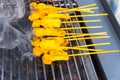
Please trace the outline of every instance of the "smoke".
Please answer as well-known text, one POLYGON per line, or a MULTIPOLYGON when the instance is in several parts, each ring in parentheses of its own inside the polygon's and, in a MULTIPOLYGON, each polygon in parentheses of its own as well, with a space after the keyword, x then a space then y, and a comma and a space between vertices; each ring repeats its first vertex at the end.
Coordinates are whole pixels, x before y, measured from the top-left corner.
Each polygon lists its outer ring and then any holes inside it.
POLYGON ((32 36, 32 30, 29 29, 27 32, 26 29, 25 29, 20 25, 18 23, 18 19, 20 19, 24 17, 25 13, 25 5, 23 0, 7 0, 10 2, 6 2, 6 0, 0 0, 0 48, 10 49, 14 49, 14 48, 18 47, 18 48, 22 55, 24 58, 24 56, 29 57, 33 56, 32 51, 32 47, 30 43, 30 40, 32 36), (18 26, 16 27, 15 25, 15 27, 10 23, 16 24, 18 26))

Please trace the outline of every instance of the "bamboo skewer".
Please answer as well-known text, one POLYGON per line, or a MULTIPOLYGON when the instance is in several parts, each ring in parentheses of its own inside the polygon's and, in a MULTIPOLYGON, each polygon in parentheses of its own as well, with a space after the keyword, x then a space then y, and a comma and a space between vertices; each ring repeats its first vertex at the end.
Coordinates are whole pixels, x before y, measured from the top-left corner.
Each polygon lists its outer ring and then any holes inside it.
POLYGON ((88 4, 88 5, 77 7, 80 8, 84 8, 96 6, 98 5, 94 4, 88 4))
POLYGON ((110 38, 110 36, 93 36, 95 37, 90 37, 78 38, 66 39, 64 40, 71 40, 69 41, 76 40, 81 40, 94 39, 99 39, 106 38, 110 38))
MULTIPOLYGON (((99 28, 103 28, 103 26, 74 26, 76 27, 72 27, 68 28, 70 27, 66 28, 64 28, 52 27, 55 29, 67 30, 78 29, 88 29, 99 28)), ((36 28, 41 28, 39 27, 33 27, 36 28)))
POLYGON ((95 16, 107 16, 109 14, 106 13, 102 13, 104 14, 84 14, 80 15, 70 16, 71 17, 89 17, 92 16, 90 17, 95 16))
POLYGON ((93 7, 87 7, 87 5, 85 9, 85 7, 83 8, 84 7, 79 7, 68 9, 70 8, 65 9, 67 8, 60 10, 58 10, 59 13, 66 12, 78 11, 83 12, 92 12, 93 13, 92 9, 93 10, 95 10, 99 8, 95 6, 93 7))
POLYGON ((98 46, 109 45, 111 43, 109 42, 106 42, 102 43, 90 44, 85 45, 75 46, 76 47, 87 47, 94 46, 98 46))
POLYGON ((93 11, 92 10, 88 8, 83 9, 75 8, 71 8, 73 9, 61 10, 63 11, 58 11, 58 13, 64 13, 62 12, 66 13, 64 12, 68 13, 67 12, 77 11, 82 12, 86 12, 93 13, 93 11))
MULTIPOLYGON (((76 38, 80 38, 80 36, 82 40, 83 36, 87 36, 96 37, 97 36, 98 37, 107 36, 107 32, 100 32, 98 33, 67 33, 67 36, 56 36, 52 37, 50 35, 46 35, 50 38, 51 37, 51 38, 55 38, 57 37, 60 38, 58 37, 66 39, 76 38)), ((44 35, 43 34, 43 36, 44 36, 44 35)))
POLYGON ((102 35, 100 36, 108 35, 107 32, 100 32, 96 33, 67 33, 67 36, 63 36, 64 38, 69 37, 75 37, 84 36, 88 36, 95 35, 93 36, 98 35, 102 35), (75 36, 70 36, 70 35, 74 35, 75 36))
POLYGON ((92 10, 97 10, 99 8, 97 7, 89 7, 91 8, 86 8, 92 10))
POLYGON ((91 49, 78 47, 60 47, 63 49, 68 49, 77 50, 81 50, 94 51, 103 51, 105 50, 95 49, 91 49))
POLYGON ((82 27, 80 26, 78 27, 66 28, 54 28, 57 29, 61 29, 65 30, 78 29, 83 29, 96 28, 103 28, 103 26, 90 26, 82 27))
POLYGON ((120 52, 120 50, 106 50, 104 51, 91 52, 84 53, 76 54, 69 54, 69 57, 78 56, 90 55, 95 54, 102 54, 115 52, 120 52))
POLYGON ((71 38, 78 38, 86 36, 92 36, 90 37, 94 36, 92 37, 96 36, 100 36, 101 37, 106 35, 108 34, 101 34, 97 33, 99 34, 95 33, 97 34, 81 34, 79 35, 75 34, 77 35, 73 34, 73 36, 67 36, 69 35, 65 36, 63 36, 61 37, 65 39, 68 38, 66 39, 71 38))
POLYGON ((79 21, 65 21, 60 23, 76 23, 89 22, 100 22, 102 20, 83 20, 79 21))

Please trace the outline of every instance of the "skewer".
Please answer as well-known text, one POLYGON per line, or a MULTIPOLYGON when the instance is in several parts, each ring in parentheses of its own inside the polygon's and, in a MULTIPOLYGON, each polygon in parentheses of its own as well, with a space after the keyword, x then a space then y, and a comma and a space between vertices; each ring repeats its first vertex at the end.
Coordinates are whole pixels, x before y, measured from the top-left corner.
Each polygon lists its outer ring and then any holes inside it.
POLYGON ((84 7, 86 6, 81 6, 79 7, 74 8, 68 9, 70 8, 65 9, 67 8, 64 9, 64 8, 60 10, 57 11, 61 13, 62 12, 69 12, 74 11, 87 12, 92 12, 93 13, 92 9, 93 10, 95 10, 99 8, 97 7, 93 6, 95 7, 91 6, 92 7, 88 6, 84 7))
POLYGON ((91 10, 89 11, 94 10, 98 9, 98 7, 94 7, 86 8, 81 8, 77 7, 79 8, 74 8, 67 10, 63 10, 66 11, 82 11, 91 10))
POLYGON ((88 8, 84 9, 74 8, 71 9, 63 10, 58 11, 58 13, 62 13, 65 12, 63 13, 67 12, 66 13, 74 11, 85 12, 93 13, 93 11, 92 10, 88 8))
POLYGON ((62 47, 60 48, 67 49, 77 50, 81 50, 94 51, 103 51, 105 50, 95 49, 91 49, 78 47, 62 47))
POLYGON ((111 43, 109 42, 105 42, 103 43, 90 44, 77 46, 75 47, 87 47, 94 46, 98 46, 109 45, 111 43))
POLYGON ((80 8, 84 8, 96 6, 98 5, 94 4, 88 4, 88 5, 77 7, 80 8))
MULTIPOLYGON (((103 28, 103 26, 86 26, 84 27, 80 26, 76 27, 77 26, 73 27, 67 28, 62 28, 54 27, 52 28, 59 29, 65 30, 78 29, 88 29, 99 28, 103 28)), ((36 28, 41 28, 39 27, 33 27, 36 28)))
POLYGON ((110 36, 97 36, 93 37, 90 37, 78 38, 66 39, 64 40, 71 40, 69 41, 76 40, 81 40, 94 39, 99 39, 106 38, 110 38, 110 36))
POLYGON ((96 28, 103 28, 103 26, 90 26, 82 27, 81 26, 77 27, 67 28, 57 28, 60 29, 66 30, 73 29, 83 29, 96 28))
POLYGON ((97 16, 107 16, 109 14, 106 13, 102 13, 104 14, 84 14, 80 15, 70 16, 71 17, 84 17, 97 16))
POLYGON ((67 36, 64 36, 64 38, 73 37, 85 36, 98 35, 103 36, 104 35, 108 35, 107 32, 100 32, 96 33, 67 33, 67 36), (68 36, 70 35, 75 35, 73 36, 68 36))
MULTIPOLYGON (((101 36, 101 37, 106 35, 107 37, 107 32, 100 32, 96 33, 67 33, 67 35, 65 36, 54 36, 56 37, 60 37, 65 39, 68 38, 66 39, 71 38, 76 38, 84 36, 101 36)), ((49 36, 51 35, 46 35, 49 36)))
MULTIPOLYGON (((98 9, 98 7, 90 7, 90 8, 85 8, 85 9, 96 10, 98 9)), ((84 9, 84 8, 83 9, 84 9)))
POLYGON ((65 21, 60 23, 76 23, 89 22, 100 22, 102 20, 83 20, 79 21, 65 21))
POLYGON ((86 53, 74 54, 69 54, 69 57, 78 56, 90 55, 95 54, 102 54, 115 52, 120 52, 120 50, 106 50, 104 51, 91 52, 86 53))

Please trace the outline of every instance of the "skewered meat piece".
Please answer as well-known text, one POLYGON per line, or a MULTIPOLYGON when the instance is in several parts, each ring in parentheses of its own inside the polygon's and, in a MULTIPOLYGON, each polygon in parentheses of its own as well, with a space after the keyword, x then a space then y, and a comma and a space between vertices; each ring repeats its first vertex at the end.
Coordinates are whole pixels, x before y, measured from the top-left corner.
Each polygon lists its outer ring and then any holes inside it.
POLYGON ((62 46, 66 46, 68 43, 68 41, 61 38, 40 38, 42 39, 32 40, 31 41, 32 46, 39 47, 43 49, 50 50, 54 49, 59 50, 60 49, 61 50, 62 49, 63 50, 62 46))
POLYGON ((39 47, 40 45, 40 39, 36 38, 34 38, 34 39, 30 41, 32 46, 39 47))
POLYGON ((34 35, 37 37, 50 36, 65 36, 66 34, 67 33, 63 30, 54 29, 46 28, 34 28, 33 31, 34 35))
POLYGON ((54 19, 58 18, 58 19, 62 18, 66 19, 70 19, 70 15, 69 14, 65 14, 55 13, 50 13, 45 17, 50 18, 56 18, 54 19))
POLYGON ((39 28, 41 24, 41 20, 34 20, 32 23, 32 27, 35 28, 39 27, 37 28, 39 28))
POLYGON ((53 61, 68 61, 69 59, 68 53, 62 50, 58 51, 59 50, 51 50, 49 54, 44 54, 42 58, 42 60, 44 64, 49 64, 47 65, 52 64, 53 61))
POLYGON ((41 21, 41 25, 46 28, 47 28, 60 27, 61 25, 61 20, 59 19, 55 19, 47 18, 43 18, 41 21))
POLYGON ((48 39, 50 40, 45 39, 40 42, 40 47, 47 50, 63 50, 62 48, 59 44, 58 45, 56 41, 51 39, 52 40, 48 39))
POLYGON ((63 18, 66 19, 70 19, 70 15, 68 14, 63 14, 57 13, 53 10, 41 10, 40 12, 38 11, 31 12, 31 13, 28 18, 28 19, 32 21, 44 18, 44 17, 49 18, 51 18, 54 19, 52 18, 57 19, 63 18))
POLYGON ((45 54, 45 50, 40 48, 41 47, 34 47, 33 50, 33 54, 38 57, 40 57, 44 52, 45 54))
POLYGON ((28 18, 28 19, 32 21, 41 19, 45 17, 47 14, 48 16, 48 12, 45 10, 44 10, 40 11, 41 12, 37 11, 31 12, 31 13, 28 18))
MULTIPOLYGON (((59 46, 66 46, 68 43, 68 41, 63 39, 63 38, 58 37, 54 38, 52 37, 50 38, 40 38, 42 39, 35 38, 32 40, 31 41, 32 46, 34 46, 33 50, 33 54, 38 57, 39 57, 43 54, 47 53, 51 51, 51 49, 54 49, 58 47, 62 49, 61 50, 63 49, 59 46), (56 44, 56 45, 55 46, 55 44, 56 44)), ((62 50, 66 50, 68 49, 64 49, 62 50)))
POLYGON ((60 8, 49 5, 47 5, 43 3, 39 3, 37 4, 36 2, 32 2, 31 4, 30 2, 30 9, 33 10, 48 10, 48 9, 56 11, 56 12, 62 10, 69 10, 66 8, 60 8))
POLYGON ((68 44, 68 42, 64 42, 61 44, 59 42, 57 42, 57 40, 54 40, 54 39, 43 39, 41 40, 40 47, 47 50, 67 50, 67 48, 65 48, 65 47, 68 44), (63 43, 65 43, 64 45, 63 43), (58 44, 59 43, 59 44, 58 44), (65 45, 66 44, 66 45, 65 45), (63 48, 64 47, 64 48, 63 48))
POLYGON ((40 27, 40 25, 44 27, 45 28, 49 28, 60 27, 61 25, 61 20, 59 19, 46 18, 44 18, 40 20, 34 20, 32 24, 32 27, 40 27))
POLYGON ((55 40, 57 43, 58 44, 61 46, 66 46, 68 44, 68 40, 63 39, 65 38, 59 37, 50 37, 48 38, 44 38, 43 41, 44 39, 51 40, 55 40))
POLYGON ((39 38, 31 40, 31 45, 36 47, 40 47, 41 42, 45 40, 49 41, 50 40, 56 41, 55 42, 55 43, 61 46, 66 46, 68 44, 68 40, 64 40, 64 38, 60 37, 51 37, 47 38, 43 38, 37 39, 39 38))

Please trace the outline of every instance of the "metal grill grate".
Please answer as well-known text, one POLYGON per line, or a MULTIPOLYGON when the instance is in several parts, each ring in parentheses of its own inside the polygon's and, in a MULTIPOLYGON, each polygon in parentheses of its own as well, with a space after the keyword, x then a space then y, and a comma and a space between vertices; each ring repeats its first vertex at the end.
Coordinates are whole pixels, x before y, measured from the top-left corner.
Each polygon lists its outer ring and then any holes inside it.
MULTIPOLYGON (((0 74, 1 78, 0 80, 97 80, 98 78, 97 76, 90 56, 74 57, 70 57, 70 60, 67 62, 63 61, 59 62, 55 62, 51 65, 44 65, 41 60, 41 58, 34 58, 34 60, 33 61, 21 60, 21 58, 20 51, 19 53, 17 48, 13 50, 0 49, 1 54, 0 55, 0 74)), ((46 2, 44 3, 59 7, 69 7, 67 8, 77 7, 77 3, 73 0, 54 0, 51 2, 46 2)), ((26 27, 26 24, 29 28, 31 23, 27 20, 27 17, 25 17, 25 18, 19 21, 19 25, 23 25, 21 26, 26 27)), ((69 46, 79 45, 84 44, 86 44, 85 41, 79 41, 75 40, 77 41, 72 41, 69 46)), ((29 14, 29 11, 28 7, 29 3, 33 0, 26 1, 28 0, 25 0, 26 4, 27 11, 25 12, 27 13, 26 16, 29 14)), ((79 23, 69 23, 71 24, 70 28, 71 27, 75 26, 79 27, 82 25, 79 23)), ((68 33, 71 32, 78 33, 82 33, 82 31, 80 30, 70 30, 72 31, 68 31, 68 33)), ((83 51, 78 51, 72 50, 68 52, 71 54, 73 54, 77 52, 81 52, 83 51)), ((70 20, 70 22, 75 20, 79 20, 80 18, 75 17, 70 20)), ((70 27, 67 24, 63 24, 62 27, 70 27)), ((74 15, 81 14, 75 12, 72 14, 74 15)), ((42 0, 41 1, 37 0, 34 0, 32 1, 43 2, 42 0)), ((5 45, 5 42, 4 43, 5 45)))

